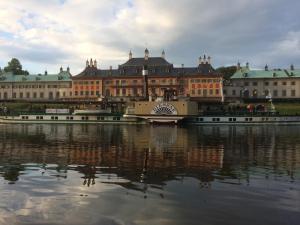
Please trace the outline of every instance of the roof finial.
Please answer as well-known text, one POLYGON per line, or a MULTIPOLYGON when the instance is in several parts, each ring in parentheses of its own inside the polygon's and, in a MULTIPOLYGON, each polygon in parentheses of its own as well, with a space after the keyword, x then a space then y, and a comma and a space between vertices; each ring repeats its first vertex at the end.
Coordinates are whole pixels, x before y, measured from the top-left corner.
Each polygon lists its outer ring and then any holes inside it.
POLYGON ((63 72, 63 69, 61 65, 60 70, 60 72, 63 72))
POLYGON ((129 59, 132 59, 133 53, 132 55, 132 51, 130 49, 129 55, 129 59))
POLYGON ((94 63, 94 67, 97 68, 97 62, 95 58, 94 63))
POLYGON ((268 65, 266 63, 265 67, 265 71, 268 71, 268 65))
POLYGON ((93 61, 91 57, 90 62, 90 67, 93 67, 93 61))
POLYGON ((149 51, 146 47, 145 52, 145 60, 148 60, 149 56, 149 51))
POLYGON ((291 63, 290 70, 294 71, 294 65, 292 64, 291 63))
POLYGON ((249 69, 249 62, 246 63, 246 68, 249 69))
POLYGON ((86 67, 88 67, 89 66, 89 62, 87 58, 86 63, 86 67))
POLYGON ((237 66, 237 70, 240 70, 241 69, 241 65, 239 61, 238 60, 237 66))
POLYGON ((164 49, 162 52, 162 57, 164 60, 166 55, 164 49))

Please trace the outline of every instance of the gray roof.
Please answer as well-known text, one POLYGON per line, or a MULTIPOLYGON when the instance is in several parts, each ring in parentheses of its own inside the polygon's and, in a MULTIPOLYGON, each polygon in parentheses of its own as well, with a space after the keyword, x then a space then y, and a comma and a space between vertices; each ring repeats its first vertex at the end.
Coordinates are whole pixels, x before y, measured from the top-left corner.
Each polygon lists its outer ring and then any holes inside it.
POLYGON ((172 66, 172 64, 168 62, 168 61, 161 57, 149 57, 148 59, 142 58, 132 58, 130 59, 125 63, 119 66, 120 67, 127 67, 132 66, 137 67, 135 66, 142 67, 145 65, 146 65, 150 67, 153 66, 172 66))
POLYGON ((0 77, 0 82, 37 82, 35 81, 42 82, 46 82, 65 81, 71 81, 71 75, 70 73, 66 71, 63 71, 57 74, 51 74, 43 75, 39 74, 31 75, 33 74, 27 75, 16 75, 10 72, 1 74, 0 77))
POLYGON ((213 74, 216 75, 214 68, 210 64, 206 63, 200 64, 196 67, 173 67, 173 65, 161 57, 149 57, 147 61, 145 58, 134 58, 130 59, 124 64, 120 65, 118 69, 112 69, 106 70, 98 69, 93 66, 87 66, 82 72, 72 78, 75 79, 96 79, 100 77, 104 77, 137 76, 142 76, 142 70, 145 64, 148 66, 148 74, 151 76, 164 76, 195 75, 209 75, 213 74))

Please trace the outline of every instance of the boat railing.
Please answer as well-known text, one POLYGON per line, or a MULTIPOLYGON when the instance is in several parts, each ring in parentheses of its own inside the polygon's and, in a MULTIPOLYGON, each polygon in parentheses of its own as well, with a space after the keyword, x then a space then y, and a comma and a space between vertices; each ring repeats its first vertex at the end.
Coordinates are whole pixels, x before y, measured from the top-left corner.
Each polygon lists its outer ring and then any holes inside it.
POLYGON ((278 112, 203 112, 198 115, 203 116, 228 116, 232 117, 249 116, 254 116, 252 117, 259 116, 296 116, 294 115, 287 115, 281 114, 278 112))

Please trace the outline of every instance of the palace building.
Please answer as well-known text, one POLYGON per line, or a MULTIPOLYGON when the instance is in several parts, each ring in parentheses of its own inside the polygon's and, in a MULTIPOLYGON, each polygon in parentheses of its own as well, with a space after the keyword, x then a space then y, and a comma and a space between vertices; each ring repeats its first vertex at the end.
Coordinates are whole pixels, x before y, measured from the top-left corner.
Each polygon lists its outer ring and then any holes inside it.
POLYGON ((144 57, 134 58, 130 50, 128 61, 123 64, 119 65, 117 69, 110 68, 108 69, 102 69, 97 67, 97 60, 86 61, 86 67, 82 72, 72 78, 72 86, 73 98, 78 99, 87 99, 91 100, 101 98, 105 98, 112 101, 120 102, 141 100, 147 98, 154 99, 158 97, 164 97, 168 96, 173 99, 180 97, 189 97, 193 100, 198 101, 212 101, 216 102, 222 100, 222 75, 216 72, 211 65, 211 57, 200 57, 198 66, 192 67, 176 67, 167 61, 165 52, 163 51, 160 57, 151 57, 147 48, 144 53, 144 57))
POLYGON ((267 64, 264 69, 260 70, 254 70, 249 67, 249 63, 247 63, 245 67, 241 67, 239 62, 237 66, 237 71, 230 79, 230 83, 224 87, 224 94, 227 99, 234 99, 238 100, 247 99, 257 100, 262 99, 271 98, 278 101, 283 100, 293 100, 300 99, 300 70, 294 68, 294 65, 291 65, 289 69, 269 69, 267 64))
POLYGON ((71 89, 72 82, 70 73, 69 68, 65 72, 61 67, 59 74, 48 74, 46 70, 44 74, 30 75, 17 75, 10 73, 4 73, 0 74, 0 100, 5 101, 9 100, 34 101, 58 101, 65 98, 72 98, 72 87, 71 89))

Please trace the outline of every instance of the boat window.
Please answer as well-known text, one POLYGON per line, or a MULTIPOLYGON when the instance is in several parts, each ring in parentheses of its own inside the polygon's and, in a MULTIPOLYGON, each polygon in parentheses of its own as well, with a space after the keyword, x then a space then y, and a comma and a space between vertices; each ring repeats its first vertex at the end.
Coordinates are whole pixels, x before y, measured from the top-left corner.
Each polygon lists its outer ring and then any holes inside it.
POLYGON ((232 118, 227 119, 231 122, 232 122, 232 118))
POLYGON ((253 121, 253 118, 249 118, 249 121, 253 121))
POLYGON ((51 120, 54 120, 54 118, 55 117, 51 116, 51 120))
POLYGON ((245 121, 248 121, 248 118, 245 118, 245 121))
POLYGON ((66 117, 67 120, 69 120, 69 117, 66 117))
POLYGON ((70 120, 73 120, 73 117, 70 117, 70 120))
POLYGON ((81 117, 82 120, 85 120, 85 117, 81 117))
POLYGON ((58 117, 55 117, 55 120, 58 120, 58 117))
POLYGON ((233 121, 236 121, 236 118, 233 118, 233 121))
POLYGON ((217 118, 217 121, 220 121, 220 118, 217 118))

